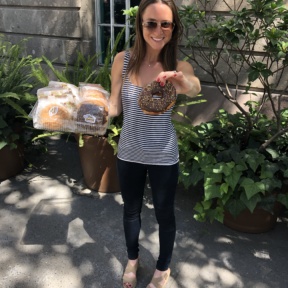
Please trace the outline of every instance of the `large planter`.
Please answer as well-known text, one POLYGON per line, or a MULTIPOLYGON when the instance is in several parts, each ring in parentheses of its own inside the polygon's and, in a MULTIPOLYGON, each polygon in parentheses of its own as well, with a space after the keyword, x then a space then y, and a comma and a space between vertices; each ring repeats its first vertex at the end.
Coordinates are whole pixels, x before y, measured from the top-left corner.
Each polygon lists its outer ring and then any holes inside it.
POLYGON ((23 147, 19 144, 16 149, 12 149, 7 145, 1 149, 0 152, 0 181, 2 181, 12 177, 20 173, 24 168, 24 156, 23 147))
POLYGON ((276 202, 273 213, 271 213, 263 209, 256 207, 252 213, 247 209, 243 211, 236 217, 232 216, 227 210, 224 215, 224 225, 232 229, 240 232, 251 233, 263 233, 268 231, 274 228, 277 222, 277 218, 281 210, 282 206, 280 203, 276 202))
MULTIPOLYGON (((105 137, 95 137, 87 135, 83 135, 84 144, 83 148, 78 146, 78 148, 83 175, 84 182, 88 188, 99 192, 106 193, 114 193, 120 191, 119 182, 117 172, 116 154, 115 156, 113 149, 105 137)), ((79 135, 75 135, 77 140, 79 139, 79 135)))

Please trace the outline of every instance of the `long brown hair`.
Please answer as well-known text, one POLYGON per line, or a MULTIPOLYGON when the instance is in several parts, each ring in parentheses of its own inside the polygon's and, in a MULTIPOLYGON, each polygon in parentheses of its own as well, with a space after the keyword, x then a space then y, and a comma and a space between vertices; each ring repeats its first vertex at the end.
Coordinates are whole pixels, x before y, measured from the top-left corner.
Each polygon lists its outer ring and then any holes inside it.
POLYGON ((138 11, 136 16, 135 27, 135 31, 136 35, 134 44, 131 50, 132 51, 131 56, 128 67, 127 73, 132 73, 138 74, 140 69, 141 64, 146 54, 146 43, 143 36, 142 16, 146 8, 150 5, 156 3, 161 3, 165 4, 170 7, 172 11, 174 24, 175 24, 170 41, 166 44, 162 50, 158 59, 162 64, 164 71, 176 70, 177 62, 177 54, 178 44, 182 35, 183 31, 183 26, 181 22, 179 17, 177 8, 173 0, 142 0, 139 5, 138 11))

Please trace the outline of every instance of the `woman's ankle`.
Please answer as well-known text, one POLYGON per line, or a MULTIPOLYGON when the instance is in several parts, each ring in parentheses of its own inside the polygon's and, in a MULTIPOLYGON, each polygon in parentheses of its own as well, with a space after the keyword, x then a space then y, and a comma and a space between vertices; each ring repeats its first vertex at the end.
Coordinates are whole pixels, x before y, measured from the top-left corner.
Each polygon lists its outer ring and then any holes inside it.
POLYGON ((156 278, 161 276, 166 273, 168 273, 166 272, 170 269, 168 267, 168 269, 163 271, 161 270, 156 269, 154 272, 154 273, 153 277, 157 277, 156 278))
POLYGON ((134 266, 138 263, 139 259, 139 258, 135 259, 128 259, 128 263, 132 265, 133 266, 134 266))

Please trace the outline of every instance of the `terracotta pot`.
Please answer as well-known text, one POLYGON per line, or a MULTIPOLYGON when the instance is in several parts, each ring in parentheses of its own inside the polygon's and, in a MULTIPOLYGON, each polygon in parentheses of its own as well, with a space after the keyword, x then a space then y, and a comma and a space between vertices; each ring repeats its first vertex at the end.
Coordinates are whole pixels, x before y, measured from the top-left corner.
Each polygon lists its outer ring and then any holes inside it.
MULTIPOLYGON (((117 172, 116 155, 114 155, 113 149, 105 137, 95 137, 87 135, 83 135, 84 145, 83 147, 78 147, 81 165, 83 173, 84 181, 88 188, 104 193, 114 193, 120 191, 119 182, 117 172)), ((75 135, 76 139, 79 140, 79 135, 75 135)))
POLYGON ((273 214, 263 209, 259 208, 255 208, 252 214, 248 209, 243 211, 236 217, 232 216, 228 211, 225 212, 224 217, 224 225, 234 230, 247 233, 263 233, 268 231, 274 228, 277 222, 277 218, 281 210, 282 206, 278 201, 275 205, 273 214))
POLYGON ((12 177, 20 173, 24 168, 24 151, 23 146, 19 145, 14 149, 9 149, 11 148, 7 145, 0 150, 0 181, 2 181, 12 177))

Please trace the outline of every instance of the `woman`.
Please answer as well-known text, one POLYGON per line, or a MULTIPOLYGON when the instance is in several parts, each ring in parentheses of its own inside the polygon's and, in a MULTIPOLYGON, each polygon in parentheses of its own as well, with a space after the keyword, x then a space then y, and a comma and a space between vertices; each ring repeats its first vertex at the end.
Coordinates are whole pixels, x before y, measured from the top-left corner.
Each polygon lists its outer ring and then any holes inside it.
POLYGON ((136 274, 139 262, 139 246, 138 242, 141 225, 141 210, 146 176, 148 172, 156 218, 159 225, 159 234, 160 252, 156 265, 156 269, 148 288, 158 288, 165 287, 170 273, 169 265, 171 260, 176 231, 174 211, 174 200, 178 177, 178 151, 176 135, 171 120, 171 114, 172 108, 160 115, 147 115, 138 107, 138 97, 143 88, 152 81, 157 80, 163 87, 168 80, 174 85, 177 94, 185 94, 191 97, 196 96, 200 91, 200 83, 189 63, 177 60, 176 56, 179 39, 182 33, 182 26, 177 12, 177 8, 172 0, 141 0, 136 18, 136 32, 135 43, 132 49, 118 53, 115 58, 112 67, 112 86, 109 113, 111 117, 118 116, 123 110, 123 125, 118 147, 118 171, 124 206, 123 222, 128 256, 128 263, 123 276, 123 287, 131 288, 136 286, 136 274))

